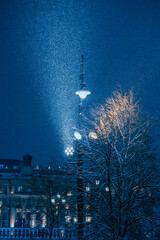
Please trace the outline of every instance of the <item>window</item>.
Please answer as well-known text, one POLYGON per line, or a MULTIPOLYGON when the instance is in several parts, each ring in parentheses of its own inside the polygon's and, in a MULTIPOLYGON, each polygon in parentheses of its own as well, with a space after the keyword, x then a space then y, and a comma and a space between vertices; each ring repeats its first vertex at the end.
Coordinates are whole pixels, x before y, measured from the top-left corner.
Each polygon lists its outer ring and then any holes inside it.
POLYGON ((86 218, 86 222, 91 222, 92 221, 92 217, 88 216, 86 218))
POLYGON ((65 207, 67 210, 71 207, 67 204, 65 207))
POLYGON ((65 199, 62 199, 62 202, 63 204, 67 202, 66 201, 65 199))
POLYGON ((109 187, 105 187, 105 191, 108 192, 109 192, 109 187))
POLYGON ((67 194, 67 196, 72 196, 72 192, 70 190, 67 194))
POLYGON ((65 216, 65 221, 68 223, 72 222, 71 221, 71 216, 65 216))
POLYGON ((17 186, 17 192, 22 192, 22 186, 17 186))
POLYGON ((88 192, 90 191, 90 187, 88 185, 86 188, 87 193, 88 192))
POLYGON ((76 217, 73 218, 74 223, 78 222, 78 218, 76 217))
POLYGON ((96 185, 99 185, 101 183, 99 182, 101 181, 97 180, 95 181, 96 185))

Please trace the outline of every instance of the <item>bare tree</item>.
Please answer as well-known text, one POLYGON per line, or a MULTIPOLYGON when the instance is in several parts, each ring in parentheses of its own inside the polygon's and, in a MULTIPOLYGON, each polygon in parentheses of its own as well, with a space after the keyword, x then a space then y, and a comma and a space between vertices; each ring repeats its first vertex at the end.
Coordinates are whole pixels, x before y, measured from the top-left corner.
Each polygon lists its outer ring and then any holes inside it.
MULTIPOLYGON (((81 153, 83 157, 83 174, 84 184, 90 184, 90 189, 87 193, 84 186, 83 202, 85 206, 90 206, 84 209, 84 222, 88 212, 92 212, 92 222, 89 234, 99 240, 101 236, 105 239, 117 240, 126 239, 130 240, 135 239, 154 239, 152 233, 156 226, 153 220, 154 215, 153 211, 155 181, 156 179, 155 174, 158 168, 151 152, 151 149, 148 143, 149 135, 149 122, 144 120, 141 115, 139 103, 135 101, 132 90, 128 94, 120 91, 116 91, 111 98, 107 98, 104 105, 93 111, 90 119, 84 117, 85 123, 83 127, 83 140, 81 143, 81 153), (90 132, 90 139, 88 139, 88 132, 90 132)), ((87 239, 87 235, 81 237, 87 239)), ((86 222, 85 226, 89 227, 86 222)), ((77 166, 75 165, 75 171, 77 166)))
POLYGON ((33 193, 36 193, 37 199, 37 205, 34 210, 34 213, 40 214, 43 221, 43 227, 47 227, 49 230, 49 239, 52 239, 54 232, 54 228, 58 229, 60 236, 66 234, 62 228, 66 228, 68 234, 72 235, 71 226, 73 229, 73 223, 76 223, 75 204, 76 204, 73 192, 73 185, 74 187, 72 177, 67 170, 67 172, 61 169, 56 168, 51 166, 49 171, 43 170, 41 171, 41 175, 37 176, 37 175, 33 178, 32 183, 33 189, 33 193))

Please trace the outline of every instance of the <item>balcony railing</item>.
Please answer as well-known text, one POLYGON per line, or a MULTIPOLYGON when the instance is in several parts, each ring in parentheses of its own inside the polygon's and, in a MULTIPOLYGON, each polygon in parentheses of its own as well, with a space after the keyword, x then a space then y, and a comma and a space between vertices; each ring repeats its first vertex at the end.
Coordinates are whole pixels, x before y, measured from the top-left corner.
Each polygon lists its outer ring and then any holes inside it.
MULTIPOLYGON (((16 239, 33 240, 31 239, 45 240, 49 239, 49 229, 47 228, 0 228, 0 239, 16 239)), ((60 240, 66 239, 70 240, 69 239, 77 240, 76 233, 70 229, 60 228, 54 228, 52 234, 52 239, 60 240)))

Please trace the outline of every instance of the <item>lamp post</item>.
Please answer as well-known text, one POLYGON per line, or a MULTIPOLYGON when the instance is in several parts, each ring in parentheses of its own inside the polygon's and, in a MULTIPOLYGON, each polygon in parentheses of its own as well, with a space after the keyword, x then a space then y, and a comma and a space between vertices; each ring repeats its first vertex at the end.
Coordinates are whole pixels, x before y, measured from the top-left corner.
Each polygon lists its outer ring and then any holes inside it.
MULTIPOLYGON (((81 142, 82 136, 77 130, 74 134, 75 137, 77 141, 77 166, 78 170, 77 185, 77 193, 78 191, 77 198, 77 208, 78 226, 78 239, 81 239, 83 235, 83 231, 84 223, 83 224, 84 218, 84 212, 83 214, 84 207, 83 188, 83 147, 81 142)), ((78 117, 79 124, 78 125, 78 126, 81 131, 82 125, 82 102, 87 96, 91 94, 89 90, 88 92, 85 88, 86 88, 86 84, 84 81, 83 64, 84 58, 82 54, 81 59, 80 78, 80 88, 75 94, 79 96, 78 117)))

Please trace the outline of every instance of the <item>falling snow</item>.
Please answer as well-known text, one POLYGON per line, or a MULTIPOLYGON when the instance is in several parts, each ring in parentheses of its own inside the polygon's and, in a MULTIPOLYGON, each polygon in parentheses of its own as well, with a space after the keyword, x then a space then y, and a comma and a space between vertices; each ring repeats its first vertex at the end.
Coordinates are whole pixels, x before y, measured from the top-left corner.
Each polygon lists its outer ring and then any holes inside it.
POLYGON ((85 79, 88 88, 92 93, 83 105, 86 110, 92 104, 101 104, 119 84, 126 89, 133 87, 138 96, 141 97, 144 110, 155 116, 159 116, 159 95, 160 83, 159 78, 160 50, 159 46, 160 32, 160 18, 159 14, 160 6, 158 1, 150 2, 124 3, 120 4, 114 1, 59 0, 32 0, 28 1, 18 0, 13 1, 1 0, 0 5, 0 32, 1 36, 0 43, 1 58, 0 63, 0 77, 1 85, 0 89, 1 99, 0 107, 1 111, 0 124, 1 137, 0 142, 0 157, 20 158, 27 153, 34 155, 34 160, 39 162, 50 161, 52 157, 61 159, 72 129, 77 123, 77 117, 78 111, 77 106, 78 100, 75 94, 78 88, 80 65, 80 57, 83 52, 85 58, 84 65, 85 79))

